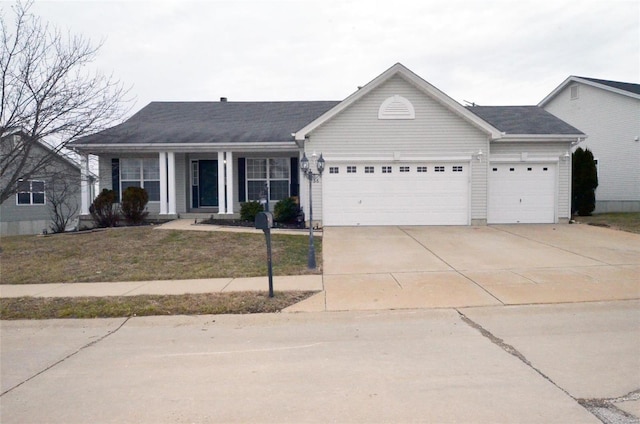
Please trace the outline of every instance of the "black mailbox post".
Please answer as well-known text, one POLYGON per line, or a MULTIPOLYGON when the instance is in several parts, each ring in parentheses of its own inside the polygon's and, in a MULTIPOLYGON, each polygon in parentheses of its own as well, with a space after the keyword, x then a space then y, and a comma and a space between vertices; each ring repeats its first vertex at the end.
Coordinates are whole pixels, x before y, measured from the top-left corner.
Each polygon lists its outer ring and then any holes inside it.
POLYGON ((271 251, 271 243, 270 230, 273 225, 273 217, 272 213, 268 212, 261 212, 256 215, 255 222, 255 229, 262 229, 265 235, 267 247, 268 265, 269 294, 269 297, 274 297, 273 288, 272 256, 271 251))

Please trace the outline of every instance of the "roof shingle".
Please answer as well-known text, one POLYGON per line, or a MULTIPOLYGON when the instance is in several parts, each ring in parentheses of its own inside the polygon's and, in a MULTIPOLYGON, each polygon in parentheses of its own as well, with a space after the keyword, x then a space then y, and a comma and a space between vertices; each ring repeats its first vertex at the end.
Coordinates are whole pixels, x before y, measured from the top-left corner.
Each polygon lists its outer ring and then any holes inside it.
POLYGON ((566 135, 584 135, 581 131, 568 124, 545 110, 537 106, 468 106, 469 110, 501 131, 510 135, 543 135, 547 134, 566 135))
POLYGON ((123 123, 93 135, 74 141, 74 145, 112 144, 215 143, 272 142, 293 141, 291 134, 301 128, 340 102, 337 101, 292 101, 288 102, 152 102, 123 123))

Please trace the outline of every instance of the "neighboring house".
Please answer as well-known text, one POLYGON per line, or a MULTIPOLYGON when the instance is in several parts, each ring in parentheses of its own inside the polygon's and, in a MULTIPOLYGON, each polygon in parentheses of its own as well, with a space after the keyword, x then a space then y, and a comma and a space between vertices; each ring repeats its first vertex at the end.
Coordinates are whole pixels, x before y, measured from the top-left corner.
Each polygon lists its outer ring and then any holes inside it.
MULTIPOLYGON (((0 235, 16 235, 39 234, 51 231, 52 219, 52 208, 54 204, 62 208, 64 213, 71 217, 70 224, 67 229, 71 229, 77 225, 81 201, 80 190, 81 171, 79 165, 64 156, 53 152, 51 148, 40 142, 33 145, 29 159, 38 162, 45 158, 48 164, 28 180, 19 180, 16 193, 0 205, 0 235)), ((7 154, 6 149, 13 150, 20 147, 21 137, 18 132, 2 139, 2 154, 7 154)))
MULTIPOLYGON (((152 102, 121 125, 73 142, 74 149, 86 157, 90 153, 100 156, 100 186, 121 192, 130 185, 145 187, 150 195, 149 209, 152 215, 169 218, 195 213, 235 217, 242 202, 261 199, 267 186, 271 205, 288 196, 300 196, 305 211, 309 202, 307 184, 301 184, 300 158, 323 155, 327 165, 319 183, 313 184, 314 220, 326 225, 462 225, 496 223, 565 223, 570 217, 570 149, 584 134, 538 107, 464 107, 398 63, 342 101, 274 102, 152 102)), ((88 213, 89 199, 84 197, 83 212, 88 213)))
POLYGON ((570 76, 539 103, 539 106, 587 134, 587 139, 580 146, 588 149, 592 152, 597 163, 599 185, 596 191, 596 206, 595 213, 640 211, 640 84, 628 83, 573 76, 570 76))

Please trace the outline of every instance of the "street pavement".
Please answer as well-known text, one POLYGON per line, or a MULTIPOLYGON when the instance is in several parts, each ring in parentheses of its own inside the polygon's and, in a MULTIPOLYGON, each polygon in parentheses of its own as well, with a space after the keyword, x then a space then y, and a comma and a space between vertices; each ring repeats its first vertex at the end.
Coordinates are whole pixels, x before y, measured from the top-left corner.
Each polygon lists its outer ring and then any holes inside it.
MULTIPOLYGON (((308 422, 639 423, 640 409, 640 236, 588 226, 542 226, 335 228, 324 229, 324 274, 282 279, 274 285, 289 290, 312 287, 320 293, 279 314, 153 317, 83 320, 0 321, 0 423, 113 423, 308 422)), ((137 282, 0 287, 0 296, 35 296, 141 294, 240 290, 266 286, 266 279, 225 279, 172 282, 137 282)))
POLYGON ((255 422, 265 423, 350 422, 598 423, 602 421, 579 403, 581 399, 597 399, 615 412, 619 422, 638 422, 620 410, 638 414, 640 379, 640 301, 420 310, 333 312, 292 314, 150 317, 85 320, 1 321, 2 389, 0 416, 1 423, 168 423, 255 422))

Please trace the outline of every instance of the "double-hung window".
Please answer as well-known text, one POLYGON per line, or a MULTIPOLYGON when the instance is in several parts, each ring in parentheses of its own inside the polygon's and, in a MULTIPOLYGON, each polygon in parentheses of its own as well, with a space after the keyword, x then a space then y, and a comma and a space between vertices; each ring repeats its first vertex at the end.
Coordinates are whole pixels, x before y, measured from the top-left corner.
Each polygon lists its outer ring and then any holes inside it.
POLYGON ((18 182, 17 191, 17 205, 45 205, 45 181, 29 180, 22 180, 18 182))
POLYGON ((139 187, 146 190, 150 201, 160 201, 160 181, 159 160, 156 158, 123 158, 120 162, 120 170, 121 194, 129 187, 139 187))
POLYGON ((277 201, 289 197, 290 177, 290 162, 289 158, 271 158, 267 159, 263 158, 258 159, 248 158, 246 162, 247 192, 248 201, 255 201, 261 200, 266 194, 266 187, 269 186, 269 201, 277 201))

